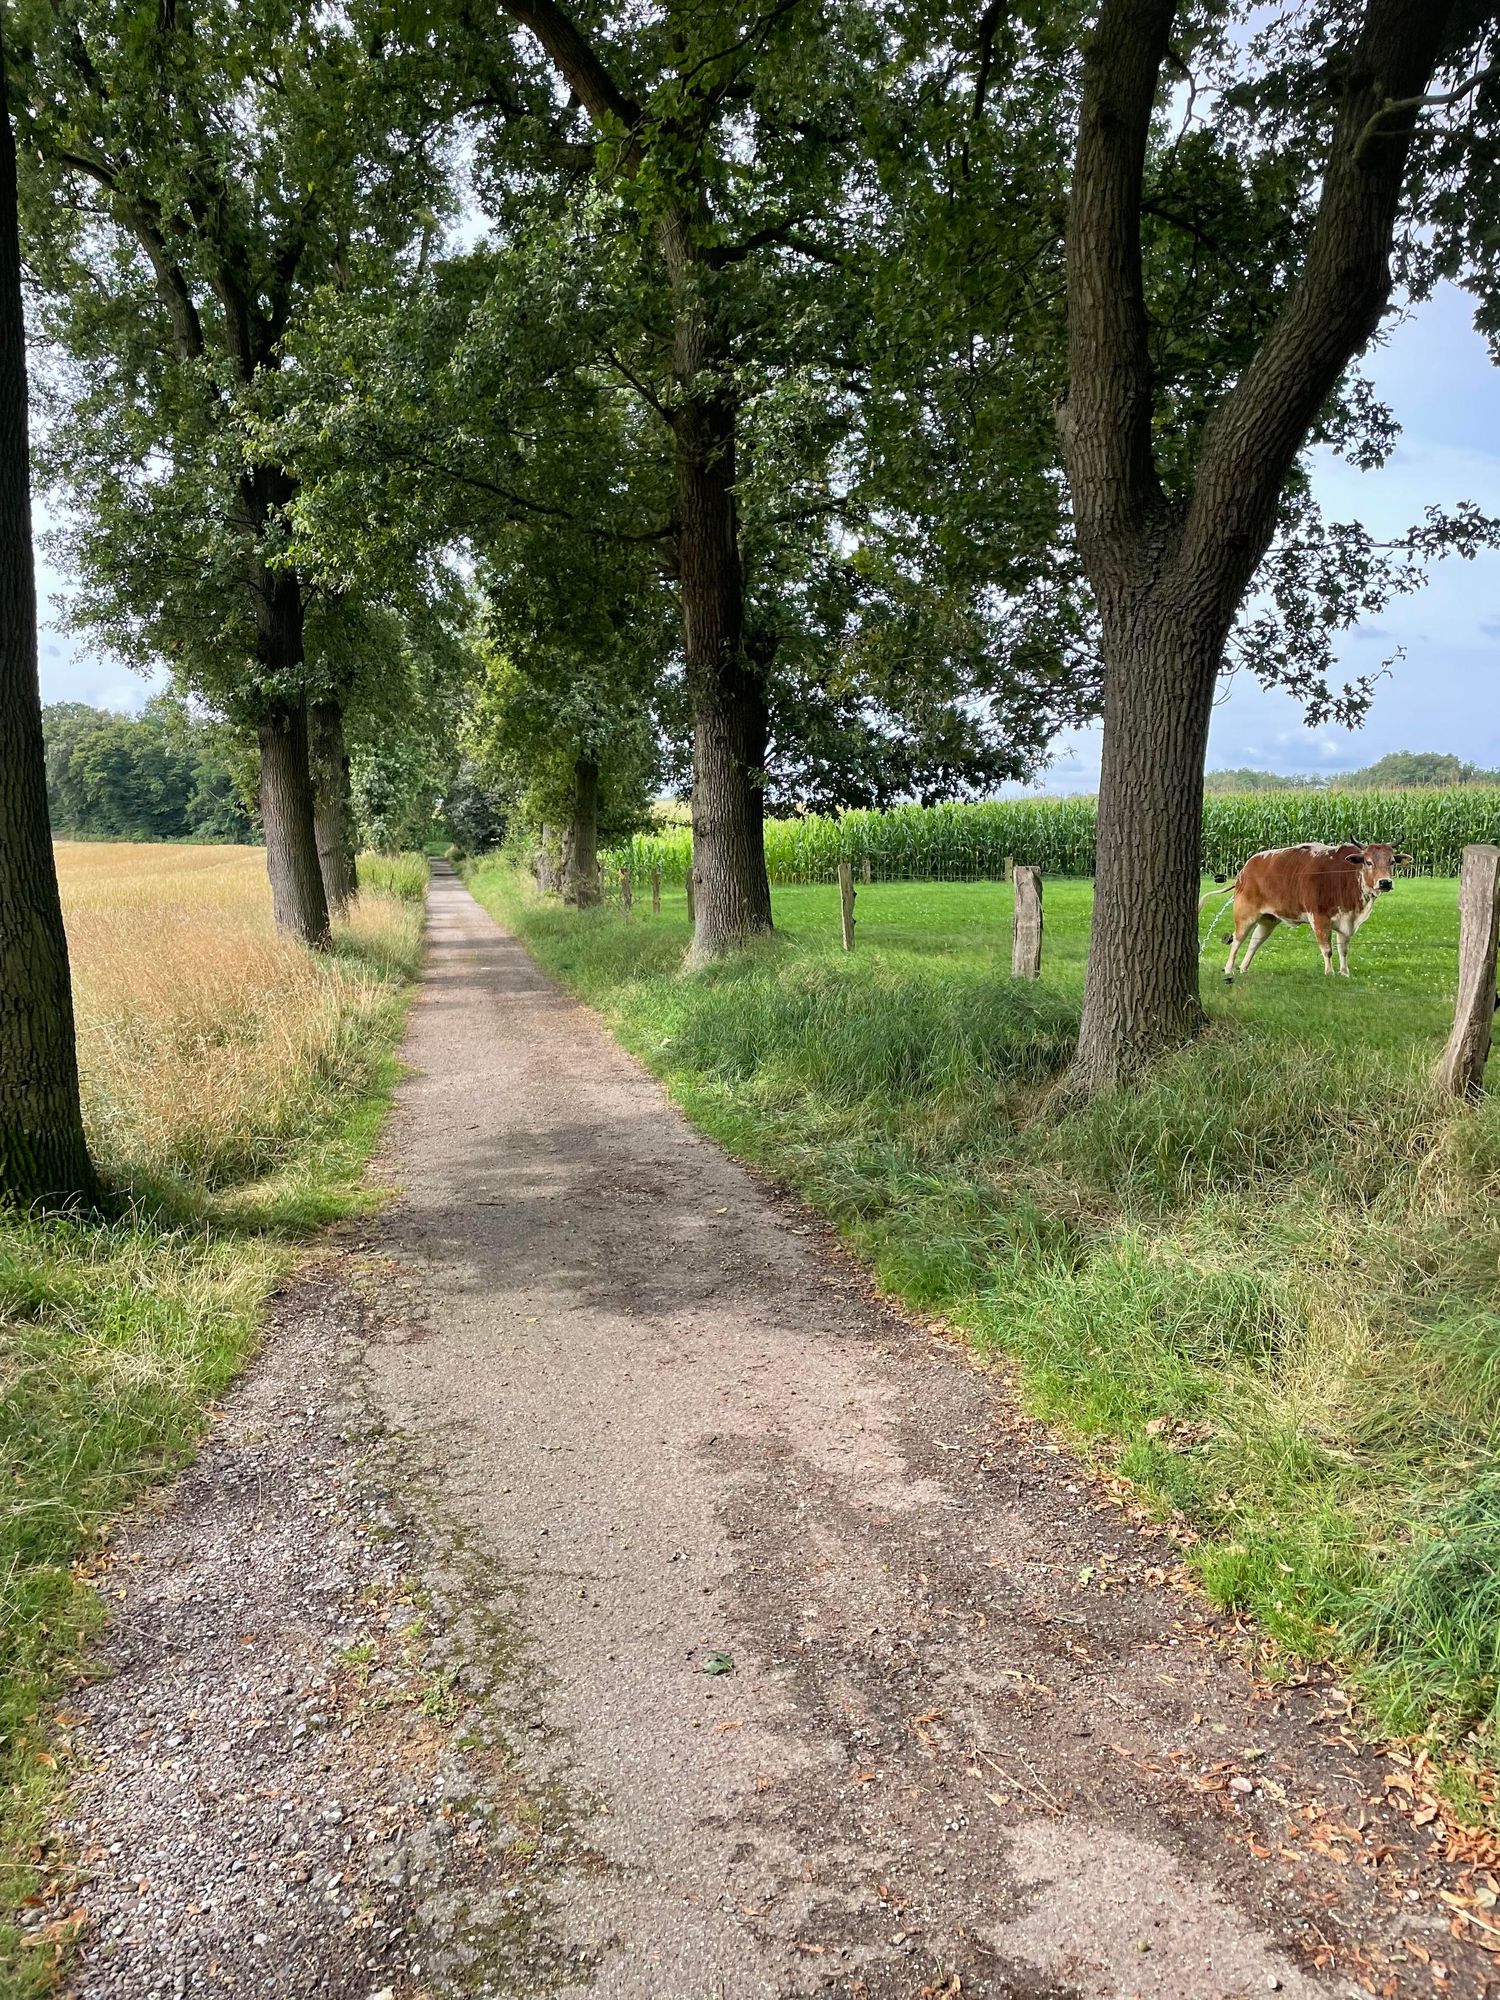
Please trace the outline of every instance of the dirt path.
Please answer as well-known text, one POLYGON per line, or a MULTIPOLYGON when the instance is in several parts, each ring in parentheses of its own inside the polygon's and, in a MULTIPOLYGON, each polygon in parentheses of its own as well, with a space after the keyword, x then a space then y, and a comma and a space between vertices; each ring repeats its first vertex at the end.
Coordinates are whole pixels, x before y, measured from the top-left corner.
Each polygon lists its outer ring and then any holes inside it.
MULTIPOLYGON (((408 1550, 438 1598, 428 1623, 449 1629, 441 1672, 395 1657, 401 1618, 367 1612, 376 1686, 424 1671, 453 1701, 388 1707, 371 1751, 352 1695, 348 1732, 333 1731, 323 1785, 355 1801, 335 1878, 335 1908, 262 1890, 254 1950, 242 1914, 201 1937, 178 1911, 130 1944, 130 1873, 162 1810, 130 1727, 164 1692, 149 1646, 126 1645, 125 1674, 94 1692, 82 1738, 118 1752, 81 1805, 74 1832, 94 1843, 89 1907, 116 1947, 90 1953, 76 1990, 91 1997, 219 1990, 367 1996, 449 1991, 610 1996, 610 2000, 778 2000, 827 1992, 864 2000, 970 2000, 1484 1992, 1489 1959, 1452 1936, 1428 1842, 1380 1803, 1382 1767, 1345 1740, 1337 1695, 1257 1688, 1227 1631, 1173 1584, 1174 1545, 1135 1526, 954 1349, 875 1303, 824 1234, 693 1133, 650 1079, 446 875, 432 886, 430 958, 384 1164, 405 1191, 326 1279, 357 1310, 362 1406, 386 1430, 408 1550), (379 1811, 408 1823, 405 1848, 376 1830, 379 1811), (129 1862, 108 1858, 110 1821, 125 1826, 129 1862)), ((201 1571, 216 1545, 213 1488, 234 1469, 228 1445, 196 1473, 198 1501, 154 1531, 201 1571)), ((260 1610, 272 1665, 260 1703, 276 1716, 290 1612, 260 1610)), ((230 1811, 198 1834, 209 1870, 229 1871, 237 1823, 230 1811)), ((165 1559, 147 1536, 122 1623, 157 1590, 165 1559)), ((289 1844, 325 1811, 284 1783, 289 1844)), ((194 1638, 178 1632, 173 1701, 189 1703, 194 1638)), ((262 1513, 306 1521, 295 1493, 263 1499, 262 1513)), ((220 1799, 248 1780, 243 1765, 212 1777, 220 1799)), ((200 1683, 224 1672, 201 1647, 200 1683)))

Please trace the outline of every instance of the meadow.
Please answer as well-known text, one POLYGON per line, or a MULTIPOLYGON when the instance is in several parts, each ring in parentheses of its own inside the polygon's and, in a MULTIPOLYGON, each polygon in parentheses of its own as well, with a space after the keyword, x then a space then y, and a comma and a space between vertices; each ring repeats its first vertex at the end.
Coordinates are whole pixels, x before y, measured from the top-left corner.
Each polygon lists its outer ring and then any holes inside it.
POLYGON ((75 988, 84 1112, 95 1159, 112 1196, 108 1218, 47 1221, 0 1217, 0 1857, 0 1994, 46 1992, 65 1937, 23 1937, 3 1920, 51 1864, 43 1830, 46 1805, 61 1776, 42 1710, 85 1661, 102 1613, 87 1576, 114 1514, 142 1487, 184 1464, 207 1424, 213 1402, 253 1354, 265 1302, 311 1229, 370 1200, 360 1181, 395 1074, 393 1051, 418 958, 426 867, 421 857, 361 861, 362 895, 328 955, 316 956, 274 932, 262 849, 59 843, 57 854, 75 988))
POLYGON ((1425 1737, 1440 1754, 1453 1807, 1495 1825, 1500 1709, 1500 1092, 1471 1110, 1440 1096, 1430 1074, 1451 1020, 1458 929, 1453 881, 1403 879, 1354 940, 1350 981, 1327 980, 1308 932, 1279 932, 1241 986, 1223 988, 1222 919, 1203 960, 1208 1033, 1162 1065, 1146 1086, 1067 1110, 1050 1093, 1075 1036, 1092 893, 1087 881, 1048 880, 1043 980, 1033 987, 1009 979, 1010 888, 997 883, 877 883, 858 892, 856 952, 840 950, 836 889, 819 885, 775 890, 776 939, 727 963, 684 977, 685 899, 579 914, 539 901, 526 876, 496 861, 471 871, 474 892, 658 1074, 694 1121, 828 1215, 889 1292, 943 1319, 985 1353, 1012 1358, 1023 1400, 1180 1526, 1200 1585, 1218 1605, 1254 1613, 1283 1669, 1324 1662, 1349 1675, 1378 1730, 1425 1737))

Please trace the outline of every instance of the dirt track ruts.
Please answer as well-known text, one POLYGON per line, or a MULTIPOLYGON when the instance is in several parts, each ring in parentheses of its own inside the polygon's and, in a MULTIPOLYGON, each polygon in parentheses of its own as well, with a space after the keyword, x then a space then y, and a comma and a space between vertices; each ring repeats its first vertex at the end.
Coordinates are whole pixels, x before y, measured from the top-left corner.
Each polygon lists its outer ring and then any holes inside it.
MULTIPOLYGON (((1339 1697, 1323 1687, 1275 1695, 1252 1679, 1239 1637, 1173 1582, 1176 1546, 1127 1514, 1017 1411, 1002 1380, 878 1301, 822 1230, 692 1131, 646 1074, 445 873, 433 883, 428 965, 380 1172, 402 1190, 351 1251, 339 1283, 364 1303, 359 1368, 367 1416, 388 1432, 438 1581, 496 1742, 468 1771, 466 1812, 492 1829, 446 1905, 430 1883, 380 1956, 334 1958, 313 1987, 277 1977, 293 1933, 266 1935, 238 1990, 366 1997, 373 1989, 600 1995, 616 2000, 774 2000, 830 1992, 862 2000, 973 2000, 1484 1991, 1489 1960, 1452 1938, 1427 1840, 1379 1804, 1379 1761, 1350 1743, 1339 1697), (448 1925, 449 1948, 399 1940, 448 1925)), ((119 1680, 92 1691, 96 1733, 153 1671, 136 1646, 119 1680)), ((84 1994, 166 1993, 153 1958, 133 1985, 128 1950, 84 1994)), ((88 1801, 96 1850, 107 1846, 110 1785, 88 1801)), ((109 1900, 112 1863, 96 1858, 95 1910, 109 1900)), ((304 1902, 289 1918, 302 1942, 317 1908, 304 1902)))

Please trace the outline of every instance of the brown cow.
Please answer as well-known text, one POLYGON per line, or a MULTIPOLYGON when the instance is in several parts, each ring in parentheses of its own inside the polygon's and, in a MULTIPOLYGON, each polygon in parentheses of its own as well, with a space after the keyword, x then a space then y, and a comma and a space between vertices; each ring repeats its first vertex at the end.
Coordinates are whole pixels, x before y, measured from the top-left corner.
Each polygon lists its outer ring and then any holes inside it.
POLYGON ((1379 897, 1393 889, 1393 869, 1410 863, 1411 856, 1380 844, 1345 843, 1337 846, 1311 843, 1256 853, 1244 866, 1233 884, 1234 928, 1225 975, 1226 984, 1234 981, 1236 954, 1246 944, 1239 970, 1243 974, 1278 923, 1308 924, 1315 934, 1327 974, 1333 971, 1332 946, 1337 948, 1340 975, 1348 977, 1347 945, 1379 897))

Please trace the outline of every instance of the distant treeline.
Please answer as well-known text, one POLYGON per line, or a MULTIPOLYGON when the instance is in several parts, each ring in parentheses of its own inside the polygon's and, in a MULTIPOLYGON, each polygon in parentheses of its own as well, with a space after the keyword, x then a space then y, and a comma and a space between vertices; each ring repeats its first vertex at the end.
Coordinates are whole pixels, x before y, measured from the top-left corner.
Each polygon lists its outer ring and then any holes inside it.
POLYGON ((261 836, 254 807, 255 747, 230 726, 196 717, 170 697, 158 697, 133 717, 78 703, 56 703, 43 709, 49 811, 53 833, 62 838, 257 843, 261 836))
POLYGON ((1209 795, 1250 793, 1266 791, 1383 790, 1461 785, 1500 787, 1500 770, 1483 769, 1444 752, 1398 752, 1389 754, 1365 768, 1351 772, 1325 775, 1287 775, 1248 768, 1223 769, 1206 773, 1205 790, 1209 795))

